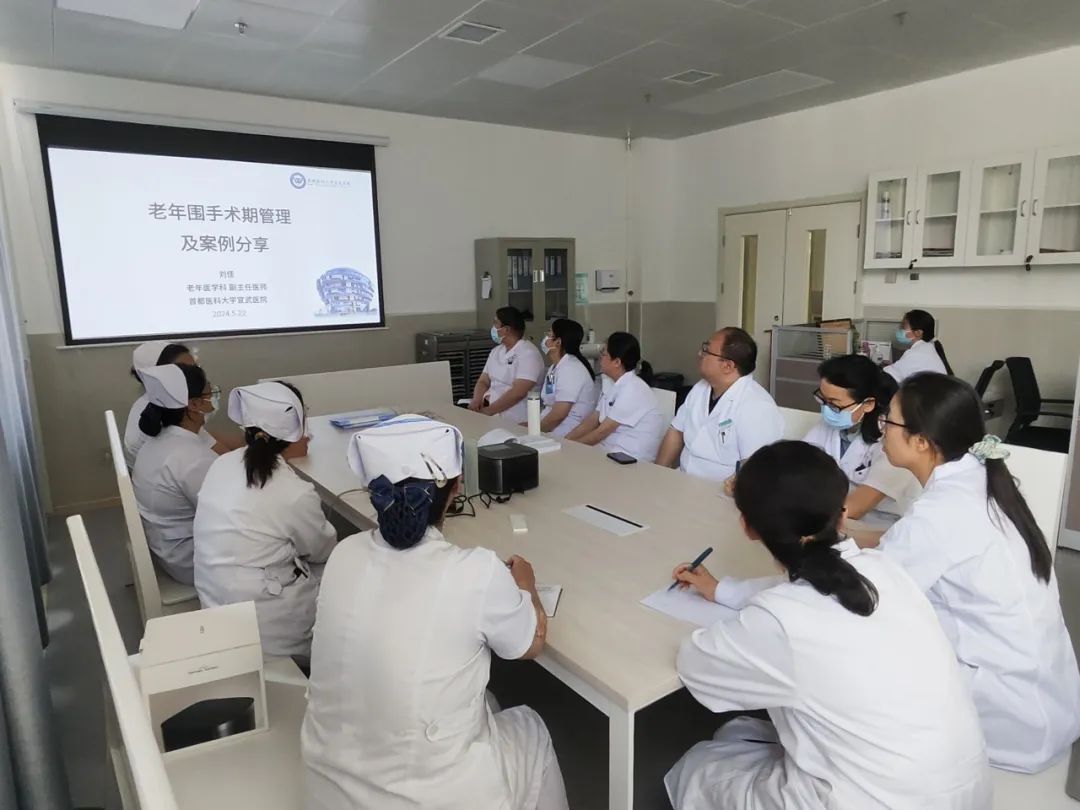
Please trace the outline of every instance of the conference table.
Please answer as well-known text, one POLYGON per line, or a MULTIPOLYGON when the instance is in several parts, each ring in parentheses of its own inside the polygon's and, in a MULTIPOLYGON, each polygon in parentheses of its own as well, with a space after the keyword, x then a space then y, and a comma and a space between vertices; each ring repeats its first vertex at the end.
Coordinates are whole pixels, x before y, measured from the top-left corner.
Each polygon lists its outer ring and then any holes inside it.
MULTIPOLYGON (((735 506, 718 484, 648 463, 617 465, 601 449, 563 440, 559 450, 539 455, 539 487, 487 508, 474 498, 475 516, 447 517, 443 531, 448 540, 462 547, 486 546, 505 558, 517 553, 532 562, 539 583, 564 587, 555 617, 549 620, 546 648, 537 662, 609 718, 609 808, 627 810, 633 807, 634 722, 636 712, 682 688, 675 666, 678 647, 693 626, 642 606, 639 600, 670 583, 672 567, 713 546, 708 566, 716 576, 752 577, 778 573, 772 558, 760 544, 749 541, 741 531, 735 506), (621 537, 563 511, 586 503, 645 527, 633 534, 621 537), (514 534, 509 516, 524 515, 528 531, 514 534)), ((329 416, 308 418, 309 450, 307 457, 289 460, 295 471, 314 484, 322 500, 360 528, 374 525, 375 513, 358 479, 347 466, 346 449, 352 432, 331 426, 329 416)), ((524 428, 444 403, 387 403, 397 412, 426 413, 458 427, 468 442, 497 427, 522 435, 524 428)))

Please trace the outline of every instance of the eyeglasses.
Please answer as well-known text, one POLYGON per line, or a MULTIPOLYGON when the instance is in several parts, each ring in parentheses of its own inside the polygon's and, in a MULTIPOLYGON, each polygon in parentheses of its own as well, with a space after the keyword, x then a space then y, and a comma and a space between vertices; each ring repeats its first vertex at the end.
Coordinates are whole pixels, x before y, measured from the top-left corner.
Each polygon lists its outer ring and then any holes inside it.
POLYGON ((837 405, 827 400, 819 389, 813 392, 812 396, 819 405, 827 407, 836 413, 840 413, 854 406, 861 404, 861 402, 853 402, 846 405, 837 405))
POLYGON ((210 390, 208 393, 202 395, 201 398, 210 398, 214 396, 219 396, 221 393, 221 388, 216 385, 211 385, 210 390))
POLYGON ((706 355, 712 356, 722 360, 728 360, 734 362, 733 360, 720 353, 716 353, 709 350, 709 341, 703 341, 700 347, 700 353, 706 355))
POLYGON ((887 424, 901 428, 906 428, 906 424, 889 420, 885 414, 881 414, 878 418, 878 425, 879 431, 884 432, 887 424))

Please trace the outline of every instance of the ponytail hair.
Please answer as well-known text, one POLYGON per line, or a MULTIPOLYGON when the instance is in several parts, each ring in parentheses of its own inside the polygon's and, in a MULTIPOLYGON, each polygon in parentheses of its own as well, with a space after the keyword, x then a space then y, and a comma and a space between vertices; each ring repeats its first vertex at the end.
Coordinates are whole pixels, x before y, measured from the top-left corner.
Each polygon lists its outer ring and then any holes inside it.
POLYGON ((831 457, 817 447, 798 441, 781 441, 761 448, 742 464, 735 482, 734 498, 747 526, 785 568, 791 581, 804 580, 821 594, 834 597, 846 610, 861 616, 870 616, 877 607, 878 592, 875 586, 844 559, 835 547, 842 539, 839 528, 849 487, 848 479, 831 457))
MULTIPOLYGON (((258 426, 248 426, 244 430, 246 446, 243 459, 248 487, 263 488, 277 467, 279 458, 282 452, 289 447, 292 443, 272 436, 258 426)), ((277 382, 289 388, 303 405, 303 398, 299 390, 292 384, 279 380, 277 382)))
MULTIPOLYGON (((981 402, 971 385, 959 378, 924 371, 905 379, 897 395, 906 432, 913 435, 922 435, 941 455, 946 462, 956 461, 983 444, 985 427, 981 402)), ((1029 553, 1032 572, 1037 579, 1048 583, 1052 567, 1052 558, 1046 539, 1002 457, 989 457, 980 452, 975 454, 985 466, 987 476, 986 495, 988 512, 998 526, 1002 516, 1011 522, 1024 541, 1029 553)))
POLYGON ((846 391, 854 402, 861 403, 873 397, 876 406, 864 415, 859 425, 862 439, 869 445, 878 442, 882 436, 878 421, 879 416, 888 414, 890 402, 897 390, 897 384, 894 378, 885 372, 865 355, 842 355, 825 360, 817 368, 819 378, 846 391))
MULTIPOLYGON (((157 437, 165 427, 179 425, 182 421, 187 408, 166 408, 149 402, 140 415, 138 425, 141 432, 150 437, 157 437)), ((184 376, 187 387, 188 399, 194 399, 202 396, 207 384, 207 377, 205 372, 201 367, 181 365, 177 364, 184 376)))
POLYGON ((627 332, 618 331, 612 333, 608 338, 606 344, 606 352, 610 358, 620 360, 624 371, 636 371, 638 376, 651 386, 655 380, 651 364, 641 360, 641 347, 636 337, 627 332))
POLYGON ((587 370, 591 378, 595 379, 595 373, 591 365, 581 353, 580 347, 584 337, 584 329, 579 322, 569 319, 560 318, 553 321, 550 328, 553 336, 560 340, 564 354, 575 357, 587 370))
POLYGON ((953 376, 954 372, 948 361, 942 344, 936 340, 935 320, 931 314, 923 310, 916 309, 908 312, 903 316, 903 322, 907 323, 912 331, 918 330, 922 332, 923 340, 933 345, 948 374, 953 376))

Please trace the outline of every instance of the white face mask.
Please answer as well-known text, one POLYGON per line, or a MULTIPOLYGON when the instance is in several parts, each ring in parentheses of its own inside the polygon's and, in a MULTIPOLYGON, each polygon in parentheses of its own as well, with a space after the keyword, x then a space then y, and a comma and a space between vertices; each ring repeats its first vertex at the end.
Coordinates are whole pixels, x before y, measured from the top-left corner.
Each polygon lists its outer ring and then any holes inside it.
POLYGON ((542 353, 546 354, 550 353, 553 348, 549 339, 546 335, 542 339, 540 346, 542 353))

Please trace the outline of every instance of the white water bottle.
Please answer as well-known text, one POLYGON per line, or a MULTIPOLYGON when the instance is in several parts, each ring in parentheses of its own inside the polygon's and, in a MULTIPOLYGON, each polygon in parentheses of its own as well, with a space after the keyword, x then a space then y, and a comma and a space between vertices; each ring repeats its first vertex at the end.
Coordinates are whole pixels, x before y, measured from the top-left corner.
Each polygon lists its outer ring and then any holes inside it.
POLYGON ((539 393, 535 391, 531 391, 528 395, 527 400, 527 426, 528 434, 532 436, 539 436, 541 432, 540 427, 541 401, 539 393))

